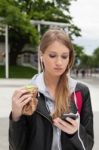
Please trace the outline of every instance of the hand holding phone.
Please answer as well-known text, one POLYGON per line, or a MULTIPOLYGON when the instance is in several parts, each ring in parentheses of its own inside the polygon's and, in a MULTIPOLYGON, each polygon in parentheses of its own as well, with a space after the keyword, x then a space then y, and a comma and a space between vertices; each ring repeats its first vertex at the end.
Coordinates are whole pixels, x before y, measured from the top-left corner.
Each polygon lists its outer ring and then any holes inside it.
POLYGON ((79 120, 76 118, 79 118, 79 114, 78 113, 74 114, 75 113, 70 113, 68 114, 66 113, 64 114, 59 118, 54 119, 53 124, 54 122, 54 125, 63 131, 68 134, 74 134, 78 129, 79 124, 79 120), (68 116, 68 120, 67 118, 68 116))

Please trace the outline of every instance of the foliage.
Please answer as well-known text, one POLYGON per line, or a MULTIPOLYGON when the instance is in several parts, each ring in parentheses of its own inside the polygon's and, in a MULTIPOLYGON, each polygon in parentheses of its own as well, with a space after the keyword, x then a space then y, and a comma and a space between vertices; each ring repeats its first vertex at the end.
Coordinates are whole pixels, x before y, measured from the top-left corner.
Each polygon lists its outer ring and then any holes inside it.
MULTIPOLYGON (((39 41, 39 35, 37 29, 37 27, 31 24, 30 21, 32 19, 37 20, 41 20, 62 22, 66 23, 66 27, 68 30, 70 34, 71 38, 75 35, 76 36, 80 36, 80 30, 77 26, 73 24, 72 17, 70 14, 69 9, 72 0, 54 0, 50 1, 44 0, 0 0, 0 16, 4 18, 4 23, 7 23, 9 26, 9 34, 10 52, 10 64, 15 65, 18 54, 19 54, 26 43, 30 43, 34 46, 32 47, 36 47, 39 41)), ((43 26, 41 29, 41 34, 49 27, 47 26, 43 26)))
POLYGON ((74 0, 61 0, 62 1, 58 0, 53 1, 49 0, 51 1, 43 0, 33 0, 35 1, 30 0, 28 1, 24 0, 20 0, 20 8, 22 12, 27 12, 27 13, 30 18, 30 19, 39 20, 53 21, 58 22, 62 22, 66 23, 66 27, 68 30, 71 36, 73 35, 78 36, 80 36, 80 31, 81 31, 77 26, 73 24, 72 20, 72 16, 70 15, 69 8, 71 4, 72 3, 70 2, 74 0))
POLYGON ((93 66, 93 57, 86 54, 83 54, 81 58, 81 62, 80 67, 83 68, 87 68, 85 69, 89 68, 92 68, 93 66))
MULTIPOLYGON (((14 32, 16 32, 17 34, 21 33, 19 34, 23 36, 25 35, 27 40, 29 41, 27 42, 32 42, 37 43, 38 39, 37 38, 37 33, 35 29, 31 24, 29 18, 27 14, 21 12, 19 8, 19 6, 18 8, 16 4, 15 6, 15 2, 11 0, 1 0, 0 3, 0 16, 4 17, 5 18, 4 22, 9 25, 9 30, 14 30, 14 32)), ((14 35, 17 37, 18 37, 18 35, 14 35)))
POLYGON ((83 47, 76 44, 74 44, 75 56, 75 67, 79 67, 80 63, 81 63, 81 59, 84 54, 84 48, 83 47))
POLYGON ((6 1, 8 0, 1 0, 0 3, 0 16, 4 17, 4 19, 3 23, 5 23, 9 25, 9 35, 10 51, 10 64, 16 64, 17 55, 18 55, 26 43, 30 43, 35 47, 37 45, 39 37, 38 38, 38 34, 36 29, 32 24, 31 26, 30 20, 27 14, 21 12, 19 6, 18 8, 15 2, 15 1, 10 0, 6 1))
POLYGON ((93 55, 93 61, 94 67, 98 67, 99 69, 99 47, 95 49, 93 55))

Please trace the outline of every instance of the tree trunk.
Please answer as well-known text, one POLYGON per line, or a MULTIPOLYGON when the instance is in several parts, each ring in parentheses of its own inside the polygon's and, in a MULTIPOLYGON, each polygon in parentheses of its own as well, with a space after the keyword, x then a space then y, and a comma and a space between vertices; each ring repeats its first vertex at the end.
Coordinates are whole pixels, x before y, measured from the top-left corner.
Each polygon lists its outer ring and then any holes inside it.
POLYGON ((12 65, 17 65, 17 58, 18 54, 20 54, 22 50, 23 46, 24 48, 25 42, 21 40, 20 40, 16 42, 13 41, 13 43, 10 43, 10 51, 9 64, 12 65))
POLYGON ((14 52, 11 51, 9 57, 9 64, 12 65, 17 65, 17 59, 18 53, 14 52))

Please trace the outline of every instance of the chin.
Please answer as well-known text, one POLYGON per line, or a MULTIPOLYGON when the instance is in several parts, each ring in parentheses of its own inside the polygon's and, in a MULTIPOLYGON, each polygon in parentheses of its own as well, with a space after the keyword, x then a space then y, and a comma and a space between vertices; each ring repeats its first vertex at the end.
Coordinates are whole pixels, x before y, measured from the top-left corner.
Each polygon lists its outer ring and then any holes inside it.
POLYGON ((59 77, 64 73, 62 72, 63 73, 58 73, 52 74, 55 76, 59 77))
POLYGON ((58 71, 56 72, 55 70, 51 70, 53 71, 50 71, 50 75, 56 77, 54 76, 59 77, 65 72, 63 71, 58 71))

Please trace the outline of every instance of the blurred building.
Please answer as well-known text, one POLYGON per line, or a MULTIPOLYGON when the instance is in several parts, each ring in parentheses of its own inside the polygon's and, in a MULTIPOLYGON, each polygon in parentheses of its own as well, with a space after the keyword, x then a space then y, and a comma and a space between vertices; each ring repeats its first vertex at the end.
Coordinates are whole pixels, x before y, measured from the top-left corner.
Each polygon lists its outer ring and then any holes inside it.
POLYGON ((0 42, 0 65, 4 65, 5 61, 5 44, 2 42, 0 42))
POLYGON ((33 48, 34 47, 28 44, 26 44, 19 55, 18 55, 17 59, 17 63, 18 65, 27 66, 35 68, 39 67, 38 66, 38 55, 37 51, 33 48))
MULTIPOLYGON (((32 67, 37 68, 38 64, 38 56, 37 52, 36 52, 32 49, 34 48, 28 45, 25 45, 25 46, 22 50, 20 54, 18 55, 17 60, 17 64, 19 65, 32 67)), ((4 42, 0 42, 0 65, 4 65, 5 63, 5 43, 4 42)))

